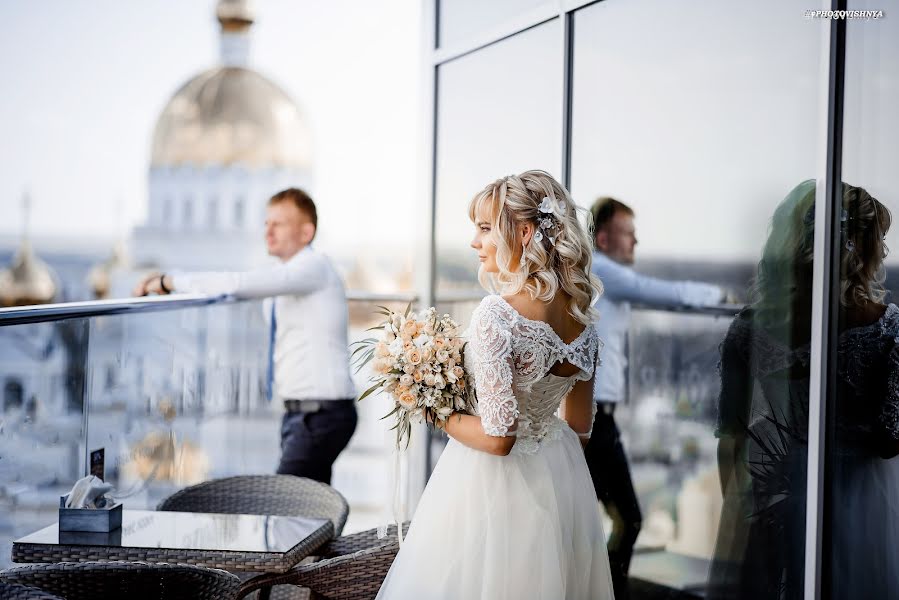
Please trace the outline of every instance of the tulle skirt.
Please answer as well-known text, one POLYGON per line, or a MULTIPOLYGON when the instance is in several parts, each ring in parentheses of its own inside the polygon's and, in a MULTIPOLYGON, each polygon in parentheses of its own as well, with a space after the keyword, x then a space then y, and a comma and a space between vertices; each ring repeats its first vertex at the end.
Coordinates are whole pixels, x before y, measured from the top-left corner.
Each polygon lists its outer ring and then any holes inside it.
POLYGON ((831 569, 825 569, 825 577, 832 577, 833 600, 872 598, 887 600, 899 598, 899 474, 899 458, 885 460, 875 456, 842 456, 834 457, 834 482, 835 486, 832 531, 833 564, 831 569))
POLYGON ((495 456, 469 448, 451 439, 441 456, 420 501, 408 533, 378 595, 384 600, 493 599, 605 600, 613 598, 606 543, 601 524, 599 506, 578 437, 566 426, 556 439, 544 441, 537 453, 495 456))

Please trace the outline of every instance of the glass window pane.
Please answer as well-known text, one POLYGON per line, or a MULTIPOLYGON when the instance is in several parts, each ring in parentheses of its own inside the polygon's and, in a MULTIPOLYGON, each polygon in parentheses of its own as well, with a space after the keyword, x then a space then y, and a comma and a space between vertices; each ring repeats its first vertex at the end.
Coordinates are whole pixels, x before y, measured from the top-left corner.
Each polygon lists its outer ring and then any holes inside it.
POLYGON ((436 176, 437 265, 438 293, 454 290, 480 290, 477 280, 478 260, 468 244, 474 231, 467 212, 469 200, 488 183, 505 175, 539 167, 558 177, 561 166, 561 138, 562 82, 559 26, 557 22, 550 22, 438 67, 437 161, 436 176))
POLYGON ((486 2, 479 0, 438 0, 439 19, 438 45, 442 47, 450 43, 470 37, 537 7, 543 4, 547 4, 546 0, 493 0, 486 2))
POLYGON ((606 203, 596 242, 601 251, 594 263, 606 281, 599 328, 606 344, 596 392, 600 408, 588 456, 620 456, 619 432, 626 457, 594 464, 598 490, 615 523, 611 552, 613 569, 627 569, 631 543, 648 551, 632 556, 631 576, 683 590, 710 587, 709 598, 801 598, 803 560, 810 306, 811 232, 803 212, 814 199, 814 179, 818 144, 820 29, 803 18, 805 3, 769 0, 745 5, 699 0, 671 4, 646 0, 606 0, 575 13, 572 178, 572 196, 586 208, 600 197, 615 197, 634 212, 606 203), (781 259, 801 250, 803 263, 794 270, 781 259), (623 266, 631 279, 611 276, 623 266), (629 494, 627 464, 636 494, 629 494), (719 304, 724 296, 740 304, 719 304))
MULTIPOLYGON (((899 244, 899 233, 891 217, 899 192, 899 144, 899 22, 892 18, 848 20, 843 141, 841 233, 838 242, 841 253, 841 276, 840 297, 830 299, 839 312, 839 335, 831 350, 837 354, 836 393, 828 419, 834 445, 828 455, 831 486, 825 526, 829 528, 822 570, 831 598, 890 598, 899 590, 899 560, 894 547, 899 540, 899 389, 899 313, 888 292, 897 284, 897 255, 884 253, 899 244)), ((883 10, 883 3, 856 1, 848 3, 851 10, 883 10)))

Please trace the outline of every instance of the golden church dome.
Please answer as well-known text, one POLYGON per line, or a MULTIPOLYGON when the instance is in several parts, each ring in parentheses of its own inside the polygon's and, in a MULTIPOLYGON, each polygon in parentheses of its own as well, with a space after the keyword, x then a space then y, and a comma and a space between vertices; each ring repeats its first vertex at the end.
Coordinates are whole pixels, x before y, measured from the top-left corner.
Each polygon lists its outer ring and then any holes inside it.
POLYGON ((53 300, 57 292, 57 283, 53 272, 48 265, 35 255, 28 240, 24 240, 13 260, 12 264, 9 268, 0 270, 0 306, 20 306, 49 303, 53 300))
POLYGON ((167 104, 157 122, 153 136, 151 167, 232 165, 241 164, 252 168, 281 167, 302 169, 311 167, 311 133, 307 122, 296 104, 279 86, 245 65, 249 48, 249 29, 254 19, 251 3, 246 0, 220 0, 216 8, 216 15, 222 27, 222 65, 203 72, 185 83, 167 104))

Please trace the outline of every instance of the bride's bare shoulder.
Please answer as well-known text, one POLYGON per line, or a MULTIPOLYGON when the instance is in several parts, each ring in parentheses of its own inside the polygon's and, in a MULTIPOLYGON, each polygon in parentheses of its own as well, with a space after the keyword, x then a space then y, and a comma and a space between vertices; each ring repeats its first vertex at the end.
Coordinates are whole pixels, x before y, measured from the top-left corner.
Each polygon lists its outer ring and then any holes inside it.
POLYGON ((576 338, 582 332, 584 325, 578 321, 570 314, 569 309, 570 296, 564 293, 558 293, 551 301, 547 302, 533 298, 525 290, 515 295, 503 296, 503 300, 521 316, 532 321, 539 321, 547 324, 556 332, 560 339, 567 340, 576 338))
POLYGON ((529 293, 522 291, 517 294, 508 296, 502 296, 502 299, 518 313, 527 319, 534 320, 546 320, 549 304, 545 302, 531 297, 529 293))

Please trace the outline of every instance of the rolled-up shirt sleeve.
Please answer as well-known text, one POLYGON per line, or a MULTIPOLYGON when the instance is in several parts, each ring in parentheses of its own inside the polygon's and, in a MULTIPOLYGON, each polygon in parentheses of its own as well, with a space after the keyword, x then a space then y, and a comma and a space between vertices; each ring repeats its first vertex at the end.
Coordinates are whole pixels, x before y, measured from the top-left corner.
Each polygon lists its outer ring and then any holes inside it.
POLYGON ((274 266, 241 272, 181 272, 177 271, 170 273, 176 292, 197 293, 212 295, 232 295, 238 298, 257 298, 282 295, 302 295, 311 293, 325 286, 330 273, 325 258, 306 249, 286 262, 274 266))
POLYGON ((626 301, 650 305, 697 306, 707 306, 721 303, 723 296, 723 291, 720 287, 710 284, 688 281, 669 281, 640 274, 630 267, 619 264, 600 253, 595 253, 591 271, 602 281, 606 298, 613 301, 626 301))

